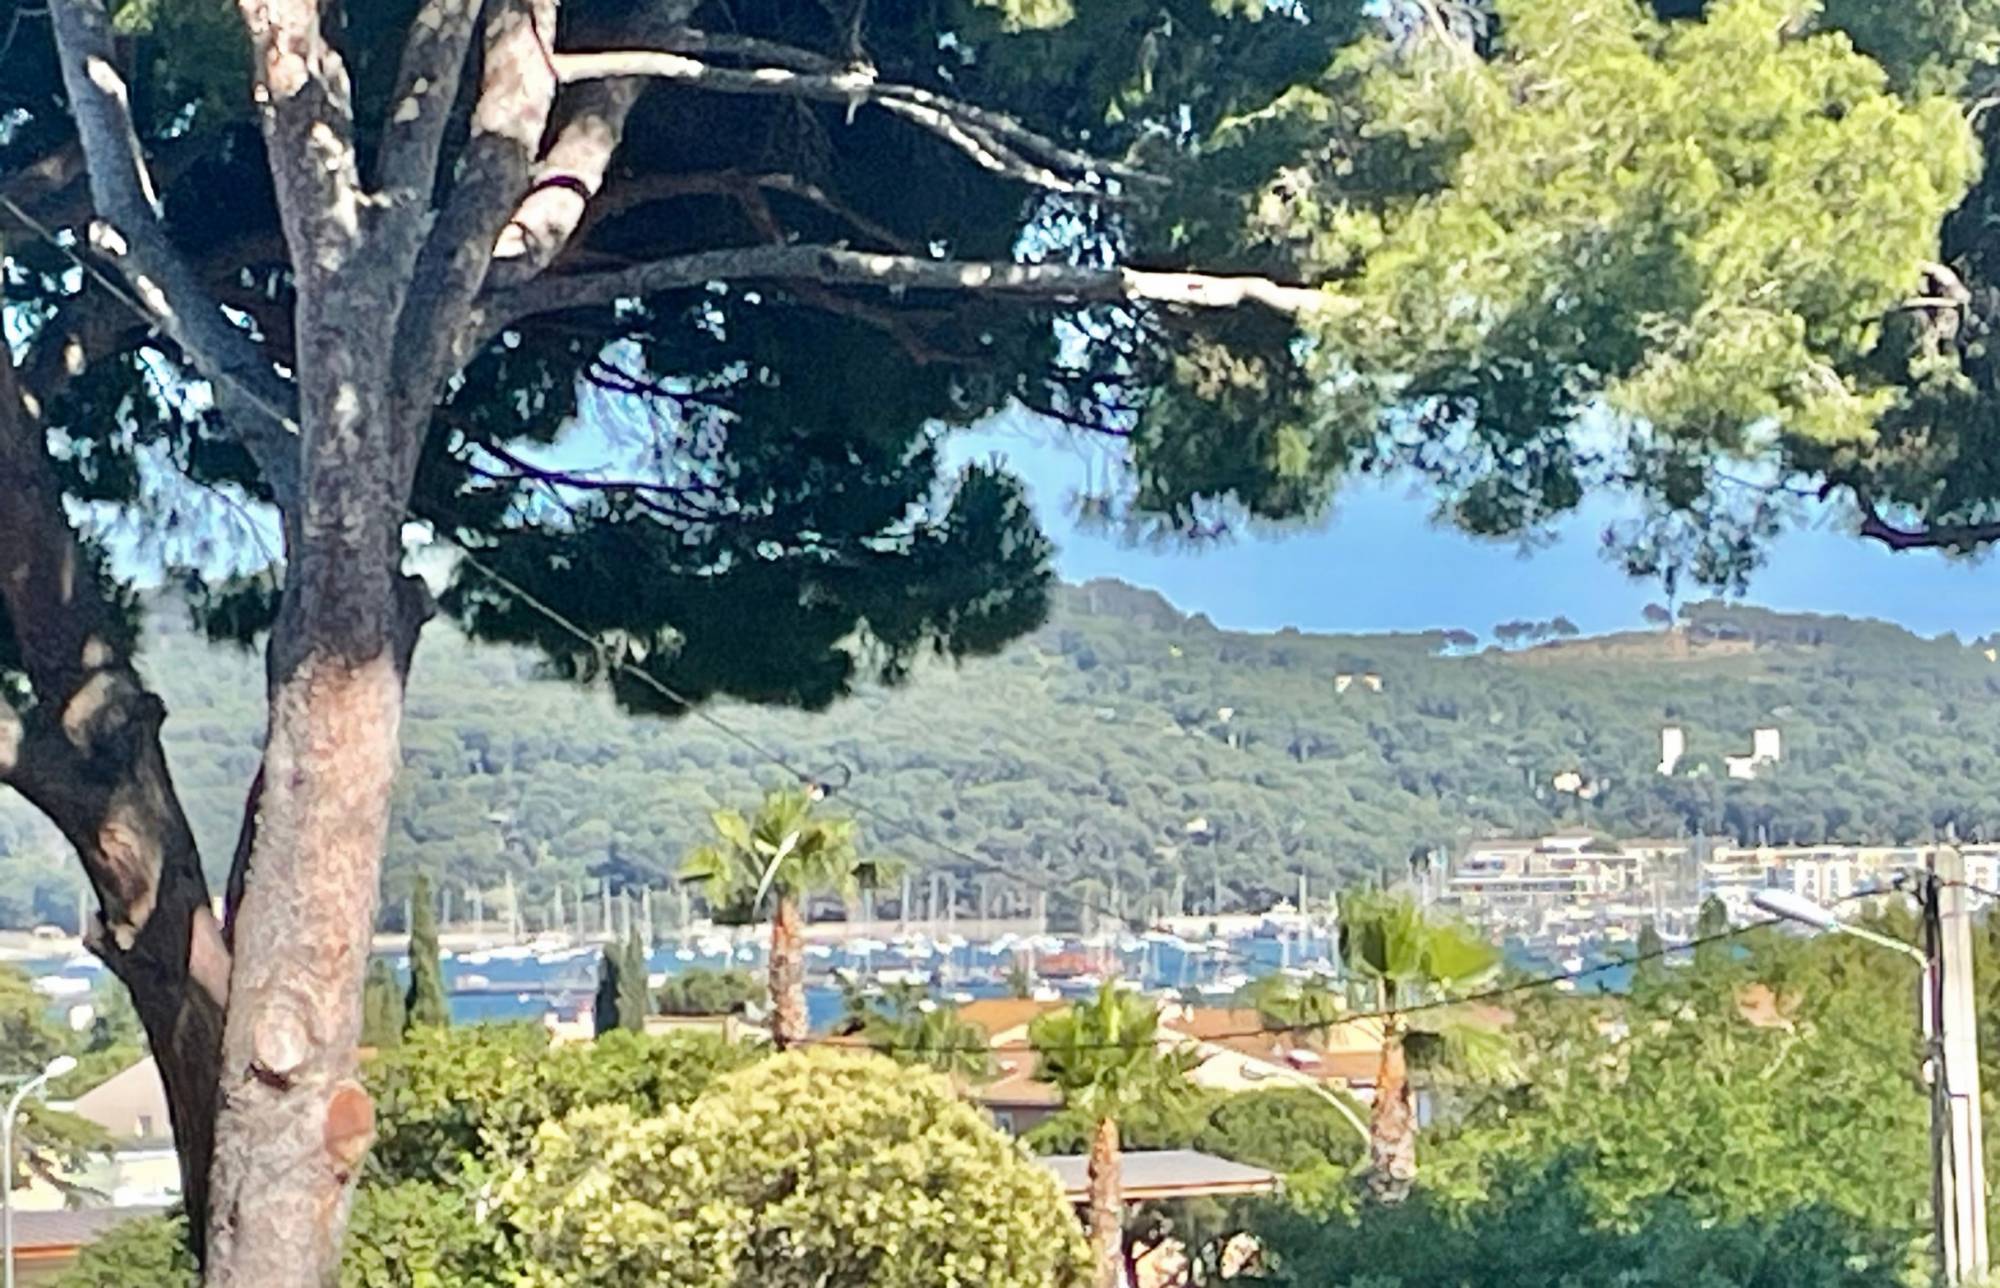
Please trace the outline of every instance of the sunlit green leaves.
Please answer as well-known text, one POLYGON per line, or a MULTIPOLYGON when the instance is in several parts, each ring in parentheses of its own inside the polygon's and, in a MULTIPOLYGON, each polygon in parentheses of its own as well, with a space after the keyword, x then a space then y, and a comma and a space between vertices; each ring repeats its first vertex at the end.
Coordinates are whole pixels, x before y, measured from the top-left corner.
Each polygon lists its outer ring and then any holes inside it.
POLYGON ((519 1281, 524 1287, 589 1282, 619 1288, 672 1283, 694 1288, 867 1284, 890 1288, 1064 1288, 1082 1278, 1082 1249, 1075 1222, 1053 1179, 955 1095, 944 1079, 873 1057, 824 1049, 775 1057, 728 1079, 685 1107, 642 1119, 621 1108, 592 1109, 544 1126, 535 1139, 530 1161, 498 1187, 497 1198, 530 1260, 519 1281))

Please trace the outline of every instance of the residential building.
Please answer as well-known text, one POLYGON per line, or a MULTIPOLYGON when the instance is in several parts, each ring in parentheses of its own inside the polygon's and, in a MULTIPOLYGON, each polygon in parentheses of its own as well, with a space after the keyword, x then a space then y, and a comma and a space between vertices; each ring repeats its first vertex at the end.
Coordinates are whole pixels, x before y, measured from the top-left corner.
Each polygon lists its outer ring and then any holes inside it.
POLYGON ((180 1200, 181 1180, 165 1089, 156 1065, 148 1055, 72 1102, 55 1106, 101 1128, 110 1143, 107 1151, 91 1155, 83 1166, 62 1178, 67 1190, 35 1177, 15 1192, 13 1201, 20 1211, 51 1211, 75 1205, 80 1194, 85 1207, 164 1207, 180 1200))

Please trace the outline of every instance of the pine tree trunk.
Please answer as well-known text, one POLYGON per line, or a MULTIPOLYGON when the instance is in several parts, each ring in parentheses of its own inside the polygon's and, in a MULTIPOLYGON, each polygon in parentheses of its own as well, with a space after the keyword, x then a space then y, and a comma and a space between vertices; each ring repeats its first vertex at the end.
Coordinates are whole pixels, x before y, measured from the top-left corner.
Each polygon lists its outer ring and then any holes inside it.
POLYGON ((1370 1163, 1367 1181, 1368 1192, 1376 1201, 1387 1204, 1399 1203, 1408 1197, 1417 1173, 1417 1127, 1412 1092, 1400 1033, 1385 1031, 1370 1119, 1370 1163))
POLYGON ((777 1049, 784 1050, 804 1040, 808 1035, 808 1014, 805 994, 802 914, 795 895, 781 894, 777 900, 772 922, 770 955, 768 970, 772 1007, 772 1038, 777 1049))
POLYGON ((269 646, 269 720, 256 831, 233 933, 235 954, 227 1019, 210 1216, 209 1288, 324 1288, 336 1280, 353 1182, 374 1134, 373 1104, 357 1077, 363 979, 371 949, 391 787, 400 762, 399 731, 407 666, 430 601, 419 582, 399 576, 402 483, 380 391, 388 379, 364 360, 374 347, 331 326, 316 343, 302 311, 301 347, 326 356, 302 392, 302 504, 288 519, 285 600, 269 646))
POLYGON ((120 643, 120 632, 77 547, 46 452, 46 436, 17 385, 10 349, 0 343, 0 610, 37 703, 22 716, 0 702, 0 782, 12 787, 50 820, 75 848, 99 902, 95 925, 83 928, 87 944, 129 990, 164 1084, 197 1258, 204 1253, 201 1224, 207 1206, 224 1009, 229 988, 229 953, 213 912, 198 850, 168 771, 159 736, 166 706, 141 683, 120 643))
POLYGON ((1098 1120, 1093 1135, 1087 1169, 1088 1196, 1087 1216, 1094 1271, 1093 1288, 1121 1288, 1124 1275, 1123 1236, 1123 1216, 1119 1132, 1115 1119, 1108 1116, 1098 1120))

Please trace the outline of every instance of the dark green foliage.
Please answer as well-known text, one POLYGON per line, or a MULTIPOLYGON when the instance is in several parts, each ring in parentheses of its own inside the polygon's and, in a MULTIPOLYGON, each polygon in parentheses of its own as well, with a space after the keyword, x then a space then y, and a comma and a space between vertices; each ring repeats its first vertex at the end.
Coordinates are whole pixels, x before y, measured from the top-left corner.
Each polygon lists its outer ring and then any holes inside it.
MULTIPOLYGON (((357 1193, 338 1288, 454 1288, 503 1283, 510 1267, 498 1232, 476 1213, 476 1199, 463 1189, 419 1181, 385 1186, 366 1185, 357 1193)), ((126 1221, 84 1249, 76 1264, 54 1282, 53 1288, 197 1288, 199 1275, 185 1244, 185 1221, 178 1212, 126 1221)))
POLYGON ((1641 1202, 1617 1228, 1596 1224, 1574 1183, 1574 1168, 1564 1166, 1509 1173, 1498 1179, 1492 1199, 1458 1206, 1421 1195, 1397 1207, 1373 1208, 1360 1218, 1278 1217, 1255 1225, 1277 1271, 1270 1282, 1295 1288, 1598 1288, 1879 1288, 1897 1282, 1910 1263, 1908 1240, 1891 1231, 1854 1226, 1835 1210, 1808 1201, 1772 1222, 1733 1216, 1703 1220, 1672 1199, 1641 1202))
POLYGON ((746 1006, 760 1002, 765 996, 765 988, 750 972, 733 968, 714 969, 697 966, 671 973, 654 996, 658 1014, 673 1016, 716 1016, 740 1013, 746 1006))
POLYGON ((76 1263, 55 1280, 52 1288, 196 1288, 199 1273, 186 1243, 185 1221, 178 1213, 168 1216, 148 1216, 122 1222, 83 1249, 76 1263))
POLYGON ((646 1016, 653 1011, 648 983, 648 967, 646 950, 636 929, 628 938, 624 946, 616 999, 620 1027, 635 1032, 643 1032, 646 1016))
POLYGON ((341 1267, 340 1288, 412 1288, 417 1285, 448 1286, 505 1283, 513 1266, 501 1232, 481 1209, 476 1195, 459 1186, 408 1181, 391 1185, 364 1185, 357 1194, 341 1267))
MULTIPOLYGON (((1119 1119, 1121 1147, 1141 1150, 1194 1149, 1286 1174, 1330 1171, 1343 1175, 1362 1159, 1363 1140, 1353 1123, 1311 1089, 1293 1087, 1231 1093, 1202 1091, 1166 1102, 1133 1104, 1119 1119)), ((1024 1140, 1037 1154, 1087 1153, 1094 1124, 1093 1116, 1077 1108, 1066 1108, 1029 1131, 1024 1140)), ((1366 1108, 1356 1103, 1349 1107, 1365 1120, 1366 1108)))
MULTIPOLYGON (((1727 909, 1718 897, 1711 895, 1702 902, 1697 914, 1695 932, 1696 938, 1709 938, 1727 933, 1731 925, 1727 909)), ((1732 946, 1725 942, 1700 944, 1696 946, 1694 956, 1697 964, 1711 970, 1718 969, 1729 957, 1732 946)))
POLYGON ((371 960, 364 987, 362 1045, 377 1048, 395 1046, 401 1042, 406 1024, 406 1004, 402 989, 398 987, 393 970, 385 959, 378 957, 371 960))
POLYGON ((444 983, 433 899, 428 877, 418 874, 411 888, 411 919, 409 949, 409 981, 405 1004, 405 1025, 407 1029, 444 1027, 450 1024, 449 1002, 444 983))
POLYGON ((469 1168, 500 1166, 520 1156, 541 1124, 591 1105, 623 1104, 642 1115, 689 1102, 720 1075, 749 1063, 755 1052, 702 1033, 655 1038, 615 1030, 588 1044, 552 1046, 538 1025, 510 1025, 427 1030, 398 1049, 378 1056, 364 1071, 378 1110, 378 1137, 370 1156, 369 1178, 386 1183, 413 1181, 453 1183, 469 1168))
POLYGON ((600 953, 597 989, 593 1005, 595 1029, 599 1036, 617 1029, 636 1033, 644 1030, 645 1018, 651 1011, 651 1000, 647 983, 647 967, 645 951, 636 931, 624 941, 606 944, 600 953))
POLYGON ((904 983, 893 986, 881 994, 850 1000, 850 1028, 879 1052, 902 1063, 921 1064, 976 1084, 994 1072, 987 1033, 959 1017, 956 1006, 935 1000, 924 986, 904 983))
MULTIPOLYGON (((1439 636, 1254 635, 1220 630, 1148 593, 1106 581, 1061 592, 1051 622, 993 661, 951 676, 920 665, 902 689, 865 689, 833 720, 723 705, 720 719, 818 772, 852 771, 852 797, 990 860, 1002 870, 959 870, 962 913, 980 896, 1001 913, 1032 911, 1033 893, 1007 880, 1009 870, 1118 885, 1136 917, 1142 891, 1158 910, 1180 878, 1192 910, 1205 910, 1218 877, 1226 910, 1294 897, 1303 871, 1313 898, 1462 836, 1584 826, 1606 836, 1676 836, 1698 830, 1748 843, 1917 842, 1950 819, 1964 836, 2000 837, 2000 755, 1985 732, 2000 725, 2000 666, 1960 641, 1921 639, 1890 624, 1714 604, 1691 605, 1674 634, 1648 629, 1498 654, 1442 654, 1439 636), (1781 728, 1785 759, 1753 782, 1727 778, 1722 757, 1745 754, 1758 724, 1781 728), (1682 726, 1690 747, 1675 775, 1658 774, 1660 727, 1682 726), (1579 768, 1604 788, 1588 802, 1550 789, 1553 774, 1579 768), (1335 676, 1373 671, 1384 688, 1336 691, 1335 676), (1178 833, 1195 816, 1209 820, 1206 835, 1178 833)), ((607 698, 536 680, 532 655, 469 646, 436 628, 412 679, 384 885, 384 908, 398 916, 416 873, 447 871, 494 894, 512 872, 531 931, 547 927, 557 884, 572 915, 580 881, 668 886, 687 850, 711 837, 716 804, 757 799, 773 767, 717 729, 621 717, 607 698)), ((147 647, 172 716, 163 731, 188 811, 220 878, 242 811, 242 783, 254 772, 263 717, 255 660, 205 648, 172 610, 157 612, 147 647)), ((0 795, 0 878, 28 919, 72 915, 75 862, 22 802, 0 795)), ((931 871, 950 864, 929 847, 884 833, 875 839, 931 871)), ((1051 915, 1074 918, 1075 909, 1053 898, 1051 915)))
POLYGON ((1663 955, 1664 942, 1654 921, 1649 918, 1642 927, 1636 941, 1635 952, 1638 961, 1634 969, 1635 988, 1649 988, 1657 985, 1666 977, 1667 969, 1663 955))
MULTIPOLYGON (((1340 1190, 1302 1191, 1289 1203, 1260 1209, 1256 1231, 1269 1245, 1280 1283, 1301 1285, 1503 1288, 1637 1283, 1645 1288, 1800 1288, 1821 1283, 1856 1287, 1924 1282, 1929 1135, 1912 994, 1914 969, 1878 948, 1836 935, 1810 939, 1759 930, 1745 937, 1739 959, 1699 963, 1627 998, 1531 993, 1512 1002, 1521 1076, 1509 1087, 1455 1095, 1413 1197, 1398 1211, 1354 1211, 1340 1190)), ((1907 938, 1915 931, 1909 912, 1892 910, 1874 923, 1882 932, 1907 938)))
POLYGON ((594 1031, 600 1036, 629 1026, 622 1003, 630 991, 624 981, 628 974, 626 953, 621 945, 612 942, 600 950, 596 991, 593 1003, 594 1031))
MULTIPOLYGON (((90 1060, 90 1068, 81 1067, 36 1099, 24 1102, 16 1129, 16 1167, 46 1170, 55 1166, 76 1166, 84 1161, 88 1153, 107 1144, 102 1130, 87 1120, 48 1107, 47 1094, 80 1092, 92 1084, 85 1079, 104 1076, 107 1061, 121 1068, 138 1054, 135 1045, 119 1045, 90 1060)), ((27 975, 16 967, 0 961, 0 1087, 7 1096, 18 1082, 39 1075, 58 1056, 79 1054, 74 1036, 52 1018, 48 1000, 34 989, 27 975)))

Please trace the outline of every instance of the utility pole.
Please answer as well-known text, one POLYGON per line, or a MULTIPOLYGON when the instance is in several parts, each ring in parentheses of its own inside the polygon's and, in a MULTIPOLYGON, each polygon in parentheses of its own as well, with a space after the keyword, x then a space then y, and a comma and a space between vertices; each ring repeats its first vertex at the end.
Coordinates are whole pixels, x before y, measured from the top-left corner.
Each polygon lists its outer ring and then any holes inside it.
POLYGON ((1936 1239, 1944 1283, 1951 1288, 1985 1283, 1989 1269, 1985 1184, 1970 909, 1963 856, 1954 843, 1933 850, 1925 909, 1925 936, 1929 965, 1924 1002, 1926 1037, 1931 1038, 1929 1068, 1932 1097, 1933 1195, 1936 1239))

